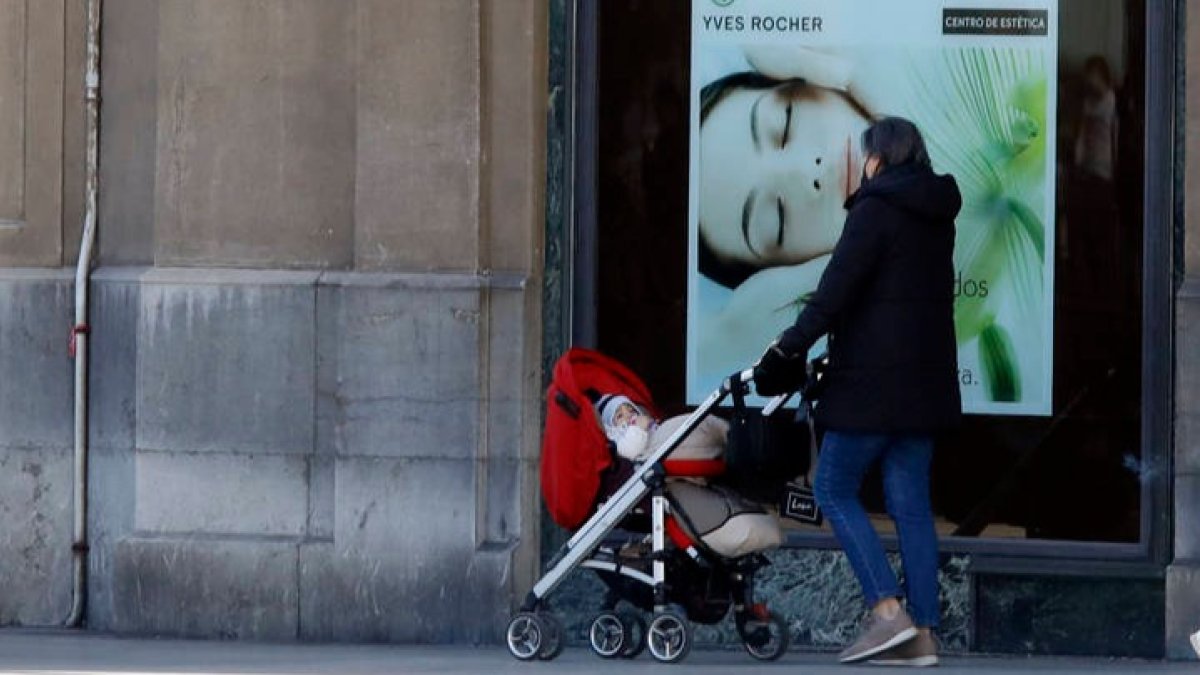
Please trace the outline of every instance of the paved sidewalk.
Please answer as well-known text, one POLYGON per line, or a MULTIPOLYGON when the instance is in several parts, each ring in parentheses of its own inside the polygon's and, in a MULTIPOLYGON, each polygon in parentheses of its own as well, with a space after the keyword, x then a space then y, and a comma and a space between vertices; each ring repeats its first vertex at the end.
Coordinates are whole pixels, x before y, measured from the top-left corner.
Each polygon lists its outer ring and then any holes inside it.
MULTIPOLYGON (((526 663, 515 661, 502 646, 487 648, 278 644, 161 640, 136 640, 84 633, 0 631, 0 674, 75 675, 86 673, 134 675, 298 675, 322 673, 342 675, 416 675, 439 673, 468 675, 518 673, 548 675, 594 673, 635 674, 652 673, 725 674, 798 673, 817 675, 850 675, 898 671, 893 669, 864 666, 839 666, 829 654, 789 654, 777 663, 759 664, 740 652, 693 652, 682 666, 657 664, 644 655, 635 661, 602 661, 583 648, 570 648, 554 662, 526 663)), ((1145 673, 1198 673, 1198 664, 1092 659, 971 657, 944 659, 937 675, 1014 675, 1022 672, 1043 675, 1079 673, 1139 675, 1145 673)))

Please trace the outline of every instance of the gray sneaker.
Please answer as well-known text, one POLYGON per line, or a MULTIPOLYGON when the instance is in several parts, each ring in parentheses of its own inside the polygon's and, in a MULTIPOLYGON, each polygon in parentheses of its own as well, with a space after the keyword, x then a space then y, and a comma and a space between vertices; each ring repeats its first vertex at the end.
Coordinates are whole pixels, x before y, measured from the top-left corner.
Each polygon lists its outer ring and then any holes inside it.
POLYGON ((896 616, 889 620, 877 617, 872 614, 866 628, 857 640, 839 654, 839 661, 843 663, 852 663, 861 661, 911 640, 919 634, 906 612, 901 610, 896 616))
POLYGON ((921 667, 934 666, 938 665, 937 643, 931 634, 918 632, 917 637, 881 653, 869 660, 869 664, 887 666, 900 666, 921 667))

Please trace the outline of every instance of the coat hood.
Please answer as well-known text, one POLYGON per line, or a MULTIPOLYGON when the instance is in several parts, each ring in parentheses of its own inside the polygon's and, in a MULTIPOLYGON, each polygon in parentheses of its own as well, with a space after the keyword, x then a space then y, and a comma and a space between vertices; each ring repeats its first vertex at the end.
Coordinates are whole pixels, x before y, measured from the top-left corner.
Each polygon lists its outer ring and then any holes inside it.
POLYGON ((913 213, 926 220, 939 223, 954 220, 962 206, 961 194, 952 175, 939 175, 927 168, 914 165, 905 165, 891 168, 864 183, 847 201, 847 209, 869 197, 876 197, 893 205, 913 213))

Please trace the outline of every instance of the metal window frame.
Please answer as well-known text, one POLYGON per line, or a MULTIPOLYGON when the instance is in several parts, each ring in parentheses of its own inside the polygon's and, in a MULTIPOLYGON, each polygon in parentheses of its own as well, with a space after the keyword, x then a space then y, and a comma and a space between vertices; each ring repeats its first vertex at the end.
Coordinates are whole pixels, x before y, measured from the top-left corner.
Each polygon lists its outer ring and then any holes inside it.
MULTIPOLYGON (((1170 560, 1173 522, 1171 488, 1173 401, 1173 359, 1174 181, 1180 157, 1176 150, 1176 0, 1146 0, 1143 275, 1141 439, 1145 471, 1141 499, 1140 541, 1128 544, 1055 540, 948 537, 939 540, 942 551, 971 555, 974 570, 1013 573, 1045 573, 1160 578, 1170 560)), ((568 145, 573 154, 562 169, 568 176, 559 214, 548 213, 548 219, 559 218, 561 234, 569 243, 558 273, 570 289, 559 298, 570 307, 563 315, 565 325, 547 328, 548 333, 555 330, 572 344, 592 346, 596 343, 597 197, 598 149, 598 0, 550 0, 561 4, 569 16, 566 55, 569 60, 568 145)), ((790 533, 786 545, 790 548, 837 548, 833 535, 819 533, 790 533)), ((884 536, 885 547, 897 548, 895 536, 884 536)))

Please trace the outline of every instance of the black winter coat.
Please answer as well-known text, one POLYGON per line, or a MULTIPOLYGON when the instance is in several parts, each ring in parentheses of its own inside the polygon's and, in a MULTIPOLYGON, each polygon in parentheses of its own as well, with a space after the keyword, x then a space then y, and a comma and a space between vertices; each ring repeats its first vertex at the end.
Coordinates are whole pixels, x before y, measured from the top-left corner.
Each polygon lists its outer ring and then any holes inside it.
POLYGON ((779 346, 785 353, 804 354, 821 335, 829 334, 829 371, 816 410, 816 421, 833 430, 887 432, 933 432, 957 425, 962 413, 957 374, 957 350, 953 320, 953 252, 955 236, 954 220, 962 204, 956 181, 915 165, 892 167, 868 181, 848 200, 846 225, 817 288, 792 326, 781 336, 779 346))

